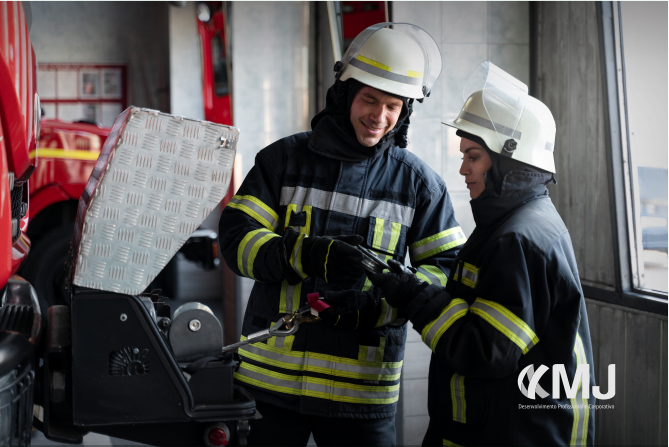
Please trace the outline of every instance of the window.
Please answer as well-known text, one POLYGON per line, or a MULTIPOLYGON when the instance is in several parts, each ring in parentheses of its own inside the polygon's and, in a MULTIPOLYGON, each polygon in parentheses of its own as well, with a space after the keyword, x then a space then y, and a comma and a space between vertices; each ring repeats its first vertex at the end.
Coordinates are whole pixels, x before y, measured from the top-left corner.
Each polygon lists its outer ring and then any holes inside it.
POLYGON ((621 58, 622 95, 620 104, 623 127, 623 134, 626 138, 629 172, 627 217, 630 229, 629 243, 631 256, 632 284, 634 289, 667 293, 668 276, 667 259, 668 234, 667 229, 667 161, 669 144, 667 134, 668 112, 668 63, 667 2, 618 2, 616 6, 619 32, 617 41, 621 58))
POLYGON ((127 106, 126 91, 126 66, 113 64, 64 64, 48 63, 39 65, 38 78, 38 85, 43 113, 43 118, 70 121, 82 121, 101 124, 109 127, 113 124, 114 120, 127 106))

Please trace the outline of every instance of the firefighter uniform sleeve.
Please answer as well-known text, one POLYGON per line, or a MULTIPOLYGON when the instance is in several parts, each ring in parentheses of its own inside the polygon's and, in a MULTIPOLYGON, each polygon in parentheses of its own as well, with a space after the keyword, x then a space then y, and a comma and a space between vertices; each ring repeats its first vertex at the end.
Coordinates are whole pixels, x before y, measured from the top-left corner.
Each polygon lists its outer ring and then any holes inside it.
POLYGON ((412 225, 408 233, 407 241, 411 265, 418 269, 417 276, 428 283, 445 287, 454 260, 460 248, 466 241, 466 237, 454 217, 453 207, 446 189, 445 185, 441 184, 436 190, 430 192, 420 201, 415 213, 412 225))
POLYGON ((236 194, 224 208, 219 223, 219 238, 221 252, 228 266, 237 274, 262 282, 280 281, 286 279, 279 256, 281 252, 278 245, 283 242, 280 233, 280 221, 278 211, 281 185, 278 173, 282 172, 283 158, 280 151, 270 146, 257 154, 255 165, 250 171, 236 194))
MULTIPOLYGON (((497 241, 493 249, 487 252, 486 262, 472 274, 462 274, 459 265, 451 280, 474 290, 466 300, 459 296, 452 296, 442 288, 429 286, 408 305, 407 313, 424 341, 436 356, 461 375, 475 377, 504 377, 514 372, 521 358, 540 342, 540 336, 547 326, 550 309, 554 306, 560 281, 560 275, 548 277, 548 272, 558 272, 561 267, 553 262, 547 262, 544 256, 531 250, 514 236, 497 241)), ((468 290, 459 286, 457 290, 468 290)))

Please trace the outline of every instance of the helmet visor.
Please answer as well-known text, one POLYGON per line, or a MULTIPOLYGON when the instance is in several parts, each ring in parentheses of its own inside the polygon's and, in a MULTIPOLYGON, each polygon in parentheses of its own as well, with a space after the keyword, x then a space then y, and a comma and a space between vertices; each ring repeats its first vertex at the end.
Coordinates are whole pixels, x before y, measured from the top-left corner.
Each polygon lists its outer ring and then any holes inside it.
POLYGON ((408 36, 416 42, 420 47, 423 53, 424 59, 424 66, 422 86, 424 96, 429 96, 432 88, 439 76, 442 68, 442 61, 440 51, 435 41, 428 32, 418 26, 407 23, 383 22, 371 26, 367 28, 358 35, 349 46, 341 60, 341 68, 336 75, 338 79, 345 67, 357 56, 365 42, 377 31, 387 27, 408 36))
POLYGON ((488 61, 483 61, 470 77, 463 90, 463 99, 465 103, 474 92, 482 91, 483 104, 487 114, 491 129, 495 131, 502 146, 506 140, 512 138, 517 140, 521 139, 516 130, 525 107, 528 95, 528 86, 522 82, 488 61))

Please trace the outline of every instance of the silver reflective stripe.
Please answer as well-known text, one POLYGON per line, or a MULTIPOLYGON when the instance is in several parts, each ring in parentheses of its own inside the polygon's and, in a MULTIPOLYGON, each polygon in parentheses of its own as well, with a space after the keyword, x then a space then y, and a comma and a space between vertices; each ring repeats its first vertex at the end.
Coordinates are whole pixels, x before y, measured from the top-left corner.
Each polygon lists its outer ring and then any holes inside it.
POLYGON ((430 266, 429 265, 430 269, 425 267, 429 267, 425 265, 417 268, 418 273, 424 276, 426 281, 431 284, 445 286, 447 280, 446 275, 442 272, 435 266, 430 266), (430 271, 431 270, 439 271, 440 276, 430 271))
POLYGON ((554 148, 554 144, 550 142, 546 142, 545 145, 545 150, 552 152, 553 152, 554 148))
POLYGON ((465 397, 464 376, 454 374, 451 380, 451 394, 453 413, 453 420, 457 422, 464 423, 466 422, 466 404, 465 397))
POLYGON ((458 319, 464 316, 470 308, 466 301, 457 298, 452 300, 450 304, 445 308, 441 315, 426 326, 423 331, 422 336, 423 340, 431 350, 434 350, 440 338, 447 329, 458 319))
POLYGON ((477 298, 471 306, 472 313, 481 317, 505 335, 512 341, 522 349, 524 355, 538 342, 538 338, 527 324, 507 309, 497 303, 477 298))
MULTIPOLYGON (((279 228, 279 222, 269 213, 264 209, 252 201, 239 196, 235 196, 228 202, 234 204, 242 206, 242 211, 244 211, 243 207, 247 208, 254 212, 262 218, 266 220, 273 229, 276 230, 279 228)), ((238 207, 230 206, 236 208, 238 207)))
POLYGON ((293 302, 295 290, 296 285, 291 285, 286 282, 287 284, 286 288, 285 307, 285 313, 293 313, 294 309, 293 306, 293 302))
POLYGON ((283 348, 285 339, 287 337, 283 337, 280 336, 276 337, 275 336, 274 346, 277 348, 283 348))
POLYGON ((382 306, 379 319, 377 321, 375 327, 378 327, 389 324, 395 320, 397 316, 397 310, 391 306, 386 302, 385 298, 381 298, 381 306, 382 306))
POLYGON ((359 69, 374 75, 397 82, 412 85, 422 85, 423 78, 414 78, 398 74, 388 71, 379 68, 362 61, 352 57, 349 64, 359 69))
POLYGON ((468 112, 462 112, 461 118, 468 121, 483 127, 487 128, 496 132, 515 139, 520 140, 522 134, 521 132, 502 125, 498 123, 493 123, 488 119, 483 118, 472 114, 468 112))
POLYGON ((300 393, 292 393, 335 400, 352 401, 358 401, 369 400, 371 404, 375 400, 389 401, 398 399, 399 393, 399 384, 386 386, 357 385, 306 376, 295 376, 273 372, 243 363, 237 373, 256 382, 260 382, 282 391, 281 387, 298 391, 300 393), (271 374, 264 374, 260 371, 266 371, 271 374))
POLYGON ((423 245, 410 249, 410 256, 412 259, 419 258, 424 254, 430 251, 454 242, 465 238, 465 236, 461 229, 457 227, 459 230, 440 238, 423 245))
MULTIPOLYGON (((583 388, 590 385, 585 383, 580 383, 578 391, 574 399, 570 399, 572 405, 573 417, 572 433, 570 445, 586 445, 587 439, 589 412, 589 400, 583 397, 583 388)), ((576 356, 577 365, 587 364, 587 359, 581 337, 577 331, 574 348, 574 352, 576 356)))
POLYGON ((366 360, 370 362, 373 362, 375 359, 377 348, 378 347, 375 347, 369 346, 367 352, 366 360))
POLYGON ((398 379, 401 371, 401 362, 395 362, 399 365, 392 367, 366 366, 358 364, 353 364, 337 362, 335 358, 331 360, 316 358, 308 353, 297 351, 292 351, 289 353, 284 353, 274 352, 269 349, 263 349, 254 345, 248 345, 240 349, 240 355, 244 356, 248 354, 249 357, 257 361, 270 364, 288 369, 303 371, 321 372, 327 374, 337 376, 357 378, 366 378, 385 381, 393 381, 398 379), (277 364, 279 362, 283 364, 277 364))
POLYGON ((363 218, 372 216, 390 220, 401 224, 410 227, 416 210, 408 206, 403 206, 388 201, 365 199, 345 194, 329 192, 313 188, 295 187, 283 187, 281 191, 280 206, 286 206, 291 203, 300 206, 307 205, 323 210, 334 211, 363 218))
POLYGON ((241 272, 244 276, 251 277, 253 272, 249 271, 248 264, 249 258, 254 247, 258 240, 262 238, 267 236, 268 233, 265 231, 261 231, 256 234, 246 243, 242 256, 242 266, 241 272))

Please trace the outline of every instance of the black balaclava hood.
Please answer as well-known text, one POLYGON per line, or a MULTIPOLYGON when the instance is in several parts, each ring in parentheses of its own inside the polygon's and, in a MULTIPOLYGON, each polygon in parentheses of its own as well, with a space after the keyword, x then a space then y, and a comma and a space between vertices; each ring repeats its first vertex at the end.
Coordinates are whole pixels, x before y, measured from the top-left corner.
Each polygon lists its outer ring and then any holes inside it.
POLYGON ((554 175, 551 173, 511 158, 503 156, 489 149, 489 148, 483 139, 477 136, 458 129, 455 135, 477 143, 483 147, 491 157, 492 165, 486 174, 485 179, 486 188, 476 200, 491 197, 497 197, 516 190, 529 188, 538 184, 547 184, 555 181, 554 175), (532 173, 532 180, 528 182, 519 181, 518 175, 513 175, 525 172, 532 173))
POLYGON ((336 80, 327 92, 325 109, 315 115, 311 122, 313 133, 310 149, 324 156, 345 161, 361 161, 375 156, 384 151, 394 143, 403 148, 407 146, 408 140, 407 135, 409 120, 412 111, 413 99, 391 95, 403 101, 402 110, 394 128, 379 141, 375 146, 365 147, 358 142, 353 126, 350 120, 350 108, 355 96, 361 88, 367 86, 352 78, 345 81, 336 80))

